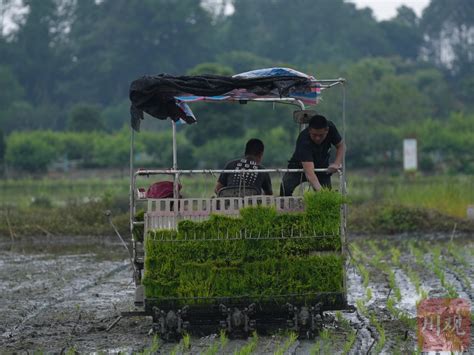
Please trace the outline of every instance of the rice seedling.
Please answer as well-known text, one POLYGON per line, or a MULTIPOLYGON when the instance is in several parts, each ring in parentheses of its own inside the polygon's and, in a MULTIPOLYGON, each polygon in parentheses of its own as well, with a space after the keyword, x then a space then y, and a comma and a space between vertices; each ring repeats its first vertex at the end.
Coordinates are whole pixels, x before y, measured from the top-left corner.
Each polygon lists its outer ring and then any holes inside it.
MULTIPOLYGON (((384 255, 382 251, 376 246, 375 242, 369 240, 368 244, 376 256, 369 258, 362 254, 365 259, 377 269, 381 271, 387 275, 390 289, 393 291, 398 302, 400 302, 402 297, 400 289, 396 283, 395 274, 391 267, 382 260, 384 255)), ((371 290, 366 288, 367 301, 371 300, 372 294, 371 290)))
POLYGON ((70 348, 69 348, 65 351, 65 355, 73 355, 78 354, 78 353, 75 347, 74 346, 70 348))
POLYGON ((388 271, 389 287, 392 289, 397 300, 397 302, 400 302, 402 298, 400 289, 396 283, 395 274, 393 270, 389 269, 388 270, 388 265, 387 267, 388 271))
POLYGON ((219 336, 220 350, 223 350, 226 346, 229 340, 225 331, 226 330, 221 330, 219 336))
POLYGON ((429 266, 440 281, 441 284, 446 290, 449 298, 458 298, 458 293, 456 289, 453 285, 446 281, 445 273, 443 269, 445 267, 444 262, 442 258, 440 246, 437 246, 432 249, 432 262, 429 266))
POLYGON ((372 298, 372 289, 368 287, 366 289, 366 302, 369 302, 372 298))
POLYGON ((172 355, 178 355, 181 350, 181 345, 180 343, 178 344, 174 347, 173 348, 170 352, 169 354, 172 355))
POLYGON ((326 329, 322 332, 321 336, 322 342, 323 340, 323 345, 322 350, 323 354, 327 354, 331 353, 332 349, 333 341, 332 342, 333 335, 331 331, 326 329))
POLYGON ((390 249, 391 255, 391 259, 394 266, 400 267, 401 266, 400 262, 400 258, 401 254, 399 249, 395 247, 391 247, 390 249))
POLYGON ((415 329, 417 320, 412 318, 405 312, 396 308, 394 299, 393 298, 389 298, 386 303, 387 309, 392 315, 394 317, 402 322, 407 328, 411 329, 415 329))
POLYGON ((376 345, 374 349, 374 353, 378 354, 379 353, 383 350, 386 341, 385 330, 381 324, 377 321, 375 313, 371 313, 370 317, 370 321, 372 325, 374 325, 378 333, 378 337, 376 345))
POLYGON ((364 288, 367 288, 369 283, 369 273, 365 266, 360 262, 359 263, 360 260, 365 258, 365 256, 357 245, 356 243, 351 243, 351 248, 354 259, 352 260, 355 266, 359 271, 363 280, 363 284, 364 288))
POLYGON ((182 338, 182 345, 183 351, 189 350, 191 347, 191 336, 187 333, 185 333, 182 338))
POLYGON ((320 340, 316 342, 315 343, 311 348, 310 351, 310 355, 320 355, 321 353, 321 342, 320 340))
POLYGON ((310 350, 310 355, 328 354, 328 355, 333 353, 332 348, 331 350, 332 341, 331 343, 332 336, 331 332, 327 329, 323 329, 320 334, 320 339, 316 342, 315 343, 310 350))
POLYGON ((287 351, 294 345, 298 338, 298 335, 294 332, 290 332, 288 337, 283 346, 277 346, 279 347, 275 350, 274 355, 282 355, 287 351))
POLYGON ((357 309, 362 315, 366 316, 368 315, 368 311, 363 300, 361 299, 357 299, 356 301, 356 305, 357 309))
POLYGON ((240 349, 236 350, 234 353, 234 355, 249 355, 253 353, 256 349, 258 344, 258 336, 256 332, 253 332, 252 336, 249 342, 244 346, 240 349))
POLYGON ((342 326, 342 328, 346 329, 346 330, 351 328, 349 321, 345 318, 343 316, 341 311, 336 311, 335 314, 336 319, 338 323, 342 326))
POLYGON ((215 341, 211 343, 204 353, 206 355, 216 355, 219 351, 219 343, 215 341))
POLYGON ((423 289, 422 288, 419 299, 417 300, 416 301, 416 305, 418 308, 419 303, 428 297, 428 292, 423 289))
POLYGON ((342 354, 348 354, 352 348, 357 336, 357 332, 352 328, 349 322, 346 318, 345 319, 340 311, 336 311, 335 315, 337 321, 345 331, 349 333, 345 342, 344 343, 343 347, 342 354))
POLYGON ((371 256, 372 263, 375 267, 376 266, 380 265, 381 260, 384 258, 384 253, 376 246, 375 241, 371 240, 367 241, 367 243, 368 247, 369 246, 373 253, 371 256))
MULTIPOLYGON (((371 248, 374 253, 379 256, 372 262, 376 268, 377 268, 387 275, 390 289, 393 291, 394 298, 390 297, 386 303, 387 309, 395 318, 399 320, 408 328, 413 329, 416 323, 416 320, 410 318, 408 314, 396 308, 395 302, 400 302, 402 299, 401 291, 399 287, 396 282, 395 273, 388 264, 383 263, 381 258, 382 253, 375 243, 371 242, 370 245, 371 248)), ((398 264, 401 268, 400 257, 400 251, 396 248, 391 248, 391 259, 393 263, 398 264)), ((417 280, 419 286, 419 278, 412 273, 413 278, 417 280)), ((371 299, 368 297, 367 301, 371 299)), ((358 306, 359 309, 360 302, 358 306)))
POLYGON ((338 230, 339 219, 335 220, 332 215, 339 205, 341 201, 337 193, 328 191, 324 193, 305 195, 308 206, 306 214, 277 214, 273 208, 263 207, 254 207, 241 209, 241 218, 212 215, 210 219, 203 222, 181 221, 178 226, 178 230, 162 230, 150 231, 145 240, 146 259, 143 282, 146 297, 151 298, 177 297, 190 299, 201 298, 236 296, 262 297, 294 293, 343 292, 343 282, 344 258, 340 251, 340 239, 337 233, 322 237, 294 238, 292 233, 299 229, 302 235, 320 235, 338 230), (337 226, 330 231, 328 224, 320 223, 324 213, 318 206, 312 204, 312 198, 324 203, 328 210, 328 219, 333 218, 337 226), (264 238, 254 238, 247 236, 284 236, 275 240, 264 238), (337 207, 329 209, 331 201, 337 207))
POLYGON ((466 274, 462 269, 454 265, 450 264, 446 264, 445 267, 462 280, 463 284, 468 290, 472 290, 471 281, 466 274))
POLYGON ((361 274, 363 280, 363 284, 364 288, 367 288, 369 283, 369 273, 368 271, 363 264, 358 264, 358 268, 361 274))
POLYGON ((469 264, 462 254, 459 251, 456 245, 451 242, 447 244, 447 250, 457 262, 461 264, 465 267, 469 267, 469 264))
POLYGON ((408 277, 410 281, 415 287, 417 294, 420 295, 422 290, 421 289, 421 282, 419 277, 417 273, 407 264, 404 264, 400 266, 402 269, 408 277))
POLYGON ((157 353, 159 348, 160 348, 160 343, 158 335, 154 335, 151 344, 147 348, 143 349, 143 351, 137 354, 142 355, 152 355, 157 353))
POLYGON ((418 265, 423 267, 424 265, 424 254, 421 249, 419 249, 416 245, 414 241, 410 241, 408 244, 408 247, 411 255, 415 257, 415 263, 418 265))
POLYGON ((346 342, 345 342, 343 347, 342 354, 348 354, 352 348, 354 344, 357 337, 357 333, 355 330, 351 329, 348 337, 347 338, 346 342))
MULTIPOLYGON (((382 259, 384 254, 376 245, 373 241, 368 241, 369 244, 376 257, 370 259, 371 264, 382 272, 387 275, 390 289, 393 291, 396 298, 399 303, 401 301, 402 297, 400 289, 396 283, 395 273, 394 272, 389 265, 385 263, 382 259)), ((396 260, 399 260, 399 251, 396 260)))

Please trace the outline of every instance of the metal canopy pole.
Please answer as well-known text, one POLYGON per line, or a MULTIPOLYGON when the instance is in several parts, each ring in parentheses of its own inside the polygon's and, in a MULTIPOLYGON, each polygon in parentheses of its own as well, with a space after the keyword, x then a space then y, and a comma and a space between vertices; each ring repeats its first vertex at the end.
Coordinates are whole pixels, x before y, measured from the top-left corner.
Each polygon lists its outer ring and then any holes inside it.
POLYGON ((130 189, 129 193, 130 213, 130 231, 132 234, 133 230, 133 224, 135 213, 135 200, 134 195, 135 177, 133 169, 134 169, 134 130, 132 127, 131 131, 130 144, 130 189))
MULTIPOLYGON (((176 131, 176 122, 172 120, 172 128, 173 148, 173 170, 177 170, 178 165, 177 160, 177 152, 176 131)), ((179 197, 179 189, 178 187, 179 173, 176 172, 174 176, 173 187, 173 196, 175 199, 179 197)))
MULTIPOLYGON (((342 114, 343 134, 343 141, 347 148, 345 136, 346 132, 346 91, 345 82, 342 82, 342 114)), ((346 161, 345 163, 346 155, 346 150, 344 150, 343 159, 343 166, 342 168, 343 172, 344 184, 344 188, 343 193, 345 194, 346 193, 345 189, 346 189, 345 183, 345 179, 346 161)))
MULTIPOLYGON (((342 254, 346 257, 348 252, 347 247, 347 204, 345 201, 341 207, 341 224, 340 228, 341 240, 341 248, 342 254)), ((347 147, 346 140, 346 90, 345 81, 341 81, 342 89, 342 137, 345 147, 347 147)), ((340 183, 341 192, 344 197, 347 195, 346 176, 346 148, 343 155, 342 169, 340 177, 341 180, 340 183)), ((347 270, 348 269, 344 268, 343 284, 344 292, 344 300, 347 305, 347 270)))

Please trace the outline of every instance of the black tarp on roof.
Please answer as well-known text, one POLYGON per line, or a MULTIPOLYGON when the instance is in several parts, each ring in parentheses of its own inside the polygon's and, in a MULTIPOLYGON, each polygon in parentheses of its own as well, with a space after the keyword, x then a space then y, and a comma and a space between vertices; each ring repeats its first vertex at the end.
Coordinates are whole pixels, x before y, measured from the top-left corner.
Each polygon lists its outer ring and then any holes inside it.
POLYGON ((190 95, 210 97, 232 93, 237 93, 241 96, 262 97, 290 97, 291 92, 311 92, 311 84, 315 79, 304 74, 288 69, 284 73, 280 67, 276 75, 271 74, 272 69, 255 71, 250 75, 240 74, 232 77, 215 75, 185 76, 174 76, 163 74, 152 76, 145 76, 132 82, 130 87, 131 113, 131 125, 137 132, 140 127, 140 121, 144 118, 143 111, 159 119, 165 119, 170 118, 176 121, 181 119, 190 124, 195 122, 195 118, 186 108, 186 104, 181 102, 177 97, 190 95), (254 75, 265 70, 268 70, 264 76, 254 75))

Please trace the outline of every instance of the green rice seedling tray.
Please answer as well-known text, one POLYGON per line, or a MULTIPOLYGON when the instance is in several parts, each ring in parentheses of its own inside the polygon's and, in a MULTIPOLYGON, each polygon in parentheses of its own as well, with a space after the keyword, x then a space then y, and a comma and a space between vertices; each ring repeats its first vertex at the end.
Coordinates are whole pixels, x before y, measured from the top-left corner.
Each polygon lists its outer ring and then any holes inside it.
POLYGON ((147 233, 145 240, 145 268, 143 281, 146 299, 179 299, 188 304, 212 304, 214 299, 233 297, 250 298, 256 300, 261 300, 293 294, 307 294, 344 293, 344 267, 345 259, 341 252, 340 223, 340 207, 343 202, 341 195, 331 191, 305 194, 305 213, 277 213, 275 209, 268 207, 249 207, 241 210, 239 218, 216 215, 212 215, 208 221, 196 222, 187 220, 179 222, 177 230, 154 230, 147 233))

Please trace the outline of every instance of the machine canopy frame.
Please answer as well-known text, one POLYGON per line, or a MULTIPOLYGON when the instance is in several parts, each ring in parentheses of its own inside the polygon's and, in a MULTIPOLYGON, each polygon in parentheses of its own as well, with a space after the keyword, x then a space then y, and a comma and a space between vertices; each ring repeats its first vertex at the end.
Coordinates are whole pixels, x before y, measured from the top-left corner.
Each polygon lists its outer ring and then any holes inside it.
POLYGON ((146 113, 153 117, 164 120, 168 118, 176 122, 195 123, 197 120, 187 103, 199 101, 214 102, 237 102, 244 103, 251 101, 277 102, 295 104, 304 110, 304 104, 315 105, 319 102, 321 91, 335 85, 344 83, 345 79, 318 80, 311 76, 289 68, 268 68, 250 71, 232 76, 209 75, 187 76, 173 76, 166 74, 161 74, 154 76, 144 76, 132 82, 130 87, 131 113, 131 127, 136 131, 140 131, 140 123, 146 113))

